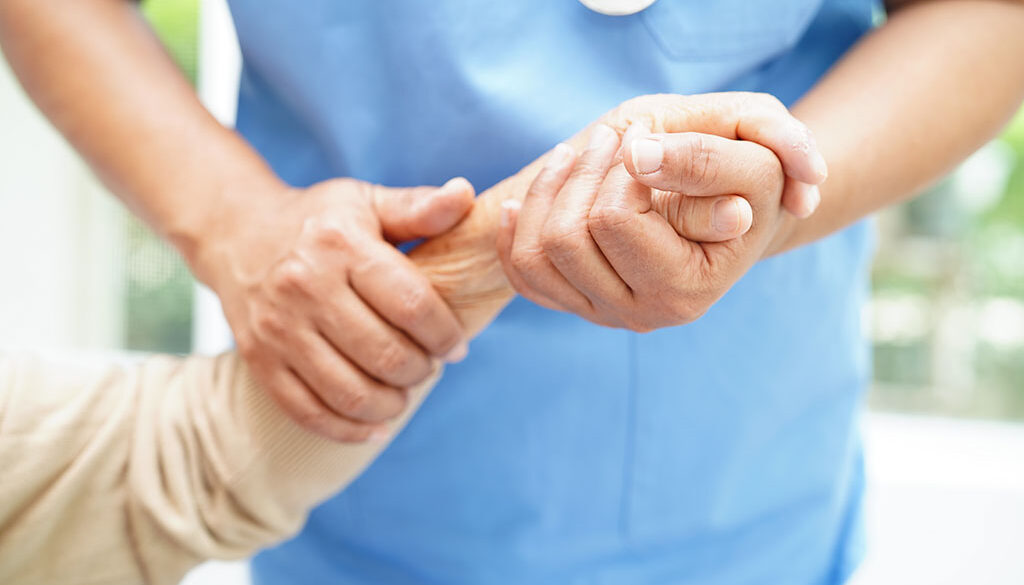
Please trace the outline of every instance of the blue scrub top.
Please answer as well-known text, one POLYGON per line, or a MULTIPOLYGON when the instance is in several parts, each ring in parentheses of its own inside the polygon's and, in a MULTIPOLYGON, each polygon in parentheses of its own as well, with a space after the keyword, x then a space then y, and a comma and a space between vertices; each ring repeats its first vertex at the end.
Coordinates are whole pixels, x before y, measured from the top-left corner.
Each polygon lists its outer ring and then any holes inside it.
MULTIPOLYGON (((603 328, 517 299, 472 345, 468 360, 451 368, 408 427, 359 480, 316 510, 298 538, 260 554, 252 564, 257 584, 559 584, 818 584, 843 582, 861 556, 862 463, 856 423, 871 364, 860 321, 870 249, 867 227, 861 223, 819 242, 758 264, 697 323, 643 335, 603 328)), ((660 0, 637 16, 613 17, 594 13, 574 0, 457 1, 453 0, 232 0, 232 7, 245 58, 238 127, 286 181, 299 186, 342 175, 390 185, 438 184, 462 174, 483 191, 628 97, 658 92, 691 93, 739 89, 771 92, 791 104, 871 26, 877 3, 871 0, 660 0)))

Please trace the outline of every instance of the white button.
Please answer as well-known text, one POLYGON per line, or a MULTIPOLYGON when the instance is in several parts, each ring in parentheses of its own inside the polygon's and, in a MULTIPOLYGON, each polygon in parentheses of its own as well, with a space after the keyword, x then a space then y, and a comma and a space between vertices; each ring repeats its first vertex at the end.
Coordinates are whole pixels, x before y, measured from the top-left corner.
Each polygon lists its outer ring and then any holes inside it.
POLYGON ((655 0, 579 0, 583 5, 596 12, 614 16, 635 14, 647 8, 655 2, 655 0))

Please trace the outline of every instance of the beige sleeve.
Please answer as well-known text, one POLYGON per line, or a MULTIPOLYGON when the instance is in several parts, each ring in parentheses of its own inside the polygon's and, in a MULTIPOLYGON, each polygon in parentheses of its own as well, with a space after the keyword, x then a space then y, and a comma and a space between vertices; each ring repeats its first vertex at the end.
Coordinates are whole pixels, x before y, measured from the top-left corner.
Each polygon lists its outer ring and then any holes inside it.
MULTIPOLYGON (((135 365, 96 367, 50 362, 31 356, 0 356, 0 569, 0 584, 101 584, 176 583, 189 568, 208 558, 241 558, 299 531, 310 508, 350 482, 384 447, 380 444, 337 444, 312 435, 291 422, 251 380, 243 364, 233 353, 213 358, 152 358, 135 365)), ((415 394, 419 401, 436 380, 436 376, 415 394)))

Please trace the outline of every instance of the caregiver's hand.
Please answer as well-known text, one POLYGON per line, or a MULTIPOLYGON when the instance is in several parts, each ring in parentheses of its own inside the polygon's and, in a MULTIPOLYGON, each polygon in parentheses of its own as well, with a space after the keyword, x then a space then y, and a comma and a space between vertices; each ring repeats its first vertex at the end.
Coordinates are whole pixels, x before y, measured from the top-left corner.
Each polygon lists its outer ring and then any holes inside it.
POLYGON ((533 183, 518 213, 516 204, 508 204, 496 244, 508 278, 520 294, 546 307, 573 312, 599 324, 643 331, 691 322, 699 317, 761 257, 781 221, 780 201, 785 179, 781 163, 772 151, 754 143, 695 133, 652 135, 636 126, 626 133, 625 165, 618 160, 619 136, 611 129, 600 124, 593 129, 589 144, 576 162, 572 148, 565 144, 557 146, 533 183), (656 142, 662 153, 656 180, 670 191, 651 188, 630 176, 652 148, 645 143, 656 142))
MULTIPOLYGON (((621 134, 634 125, 659 133, 697 132, 757 143, 773 151, 779 159, 787 178, 782 197, 782 207, 798 218, 807 218, 816 210, 821 201, 819 186, 828 175, 827 165, 808 127, 792 115, 782 102, 770 94, 743 92, 724 92, 692 95, 658 94, 637 97, 622 103, 599 120, 615 129, 621 134)), ((656 142, 648 142, 635 160, 640 164, 629 170, 642 183, 655 188, 672 188, 663 181, 680 171, 669 164, 660 165, 656 142)), ((675 160, 685 160, 685 153, 678 153, 675 160)), ((693 156, 699 158, 700 152, 694 151, 693 156)))
POLYGON ((347 179, 339 179, 273 196, 256 198, 251 208, 224 222, 230 227, 209 236, 198 256, 197 270, 220 297, 240 350, 259 381, 295 420, 312 431, 337 440, 362 440, 374 429, 372 425, 399 415, 406 403, 405 389, 421 381, 432 372, 434 356, 457 362, 467 353, 464 332, 450 308, 418 269, 388 241, 398 242, 443 234, 463 218, 473 205, 473 188, 465 179, 454 179, 442 187, 392 189, 347 179))

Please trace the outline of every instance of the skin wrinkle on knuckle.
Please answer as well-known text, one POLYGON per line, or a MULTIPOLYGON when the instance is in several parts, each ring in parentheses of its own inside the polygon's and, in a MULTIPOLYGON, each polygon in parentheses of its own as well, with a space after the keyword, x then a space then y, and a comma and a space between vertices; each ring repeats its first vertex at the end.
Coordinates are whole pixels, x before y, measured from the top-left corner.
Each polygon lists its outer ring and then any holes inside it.
POLYGON ((412 357, 409 351, 398 342, 391 340, 383 344, 376 353, 374 361, 374 368, 376 372, 382 375, 392 375, 408 369, 412 364, 412 357))
POLYGON ((524 247, 514 247, 510 255, 510 261, 512 265, 522 278, 529 284, 531 277, 545 265, 545 260, 542 251, 524 247))
POLYGON ((593 207, 588 217, 589 229, 603 233, 613 232, 632 221, 634 217, 632 210, 628 208, 622 203, 618 201, 607 201, 605 202, 600 202, 593 207))
POLYGON ((699 189, 713 186, 718 179, 720 168, 720 155, 718 151, 709 147, 707 140, 701 134, 694 134, 687 143, 687 156, 683 158, 686 161, 684 167, 686 175, 690 177, 699 189))
POLYGON ((571 258, 580 252, 584 247, 585 239, 590 237, 585 224, 574 221, 559 219, 548 224, 541 237, 541 247, 548 255, 560 258, 571 258))
POLYGON ((363 388, 357 388, 349 386, 338 390, 331 398, 330 403, 342 413, 351 416, 356 416, 364 412, 368 407, 370 400, 370 395, 369 391, 363 388))
POLYGON ((399 319, 404 326, 409 327, 413 327, 422 323, 430 316, 432 311, 431 302, 431 296, 425 286, 420 283, 414 283, 401 293, 400 302, 398 311, 399 319))
POLYGON ((695 201, 693 197, 688 197, 683 194, 660 190, 652 192, 652 207, 664 215, 669 224, 679 233, 688 231, 687 225, 694 220, 694 213, 695 201))
MULTIPOLYGON (((324 434, 333 436, 331 421, 333 415, 325 410, 319 409, 299 408, 292 406, 291 411, 292 416, 299 425, 305 428, 313 429, 320 434, 324 434)), ((286 404, 292 404, 286 398, 286 404)))

